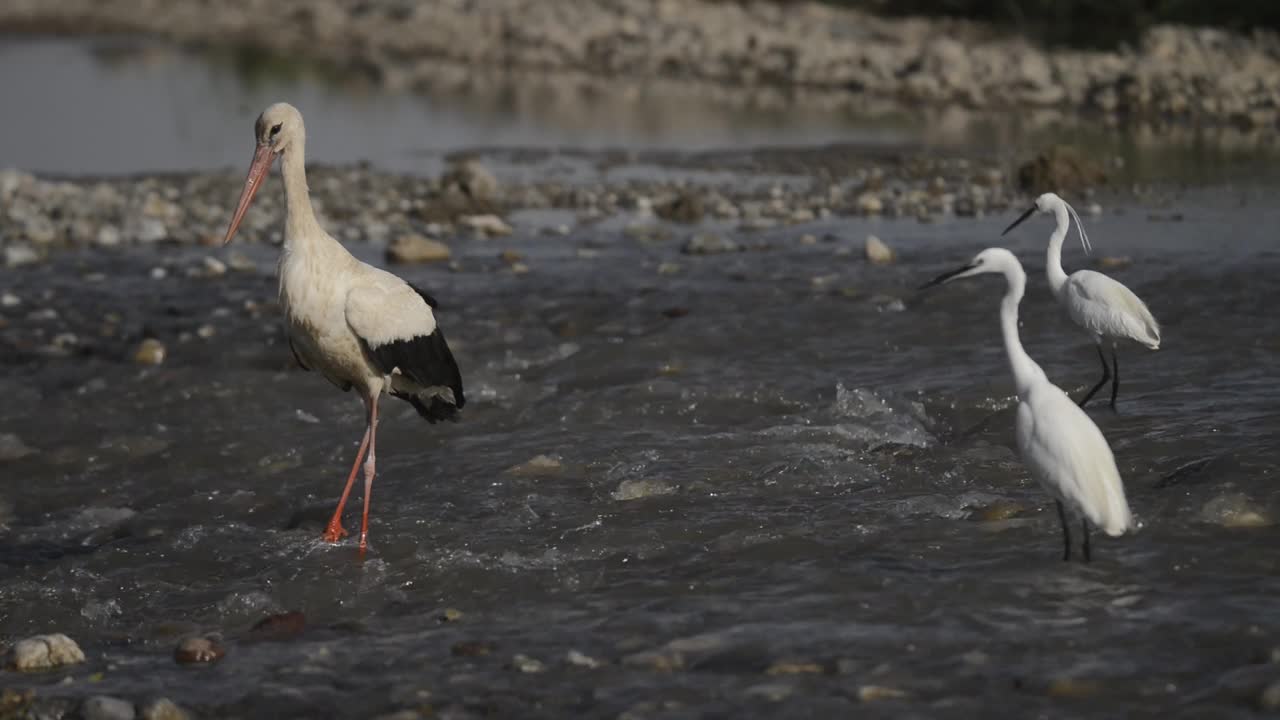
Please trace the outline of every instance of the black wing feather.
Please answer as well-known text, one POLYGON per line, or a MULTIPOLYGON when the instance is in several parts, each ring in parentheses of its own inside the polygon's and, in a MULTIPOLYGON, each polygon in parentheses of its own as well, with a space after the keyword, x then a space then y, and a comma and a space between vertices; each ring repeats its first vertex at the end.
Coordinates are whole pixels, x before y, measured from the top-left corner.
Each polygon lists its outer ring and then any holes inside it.
MULTIPOLYGON (((444 386, 452 390, 455 408, 460 409, 466 404, 460 371, 441 329, 437 327, 430 335, 419 336, 374 347, 365 342, 365 346, 379 369, 388 374, 398 368, 401 373, 423 387, 444 386)), ((415 406, 424 417, 431 419, 436 412, 427 413, 415 402, 415 406)), ((438 403, 434 401, 430 404, 434 407, 438 403)))

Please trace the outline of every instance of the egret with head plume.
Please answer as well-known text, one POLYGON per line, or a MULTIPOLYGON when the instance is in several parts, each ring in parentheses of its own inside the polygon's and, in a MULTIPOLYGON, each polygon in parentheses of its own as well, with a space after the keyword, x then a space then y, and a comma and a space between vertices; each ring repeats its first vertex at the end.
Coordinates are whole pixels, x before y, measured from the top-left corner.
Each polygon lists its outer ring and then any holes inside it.
POLYGON ((1063 268, 1061 260, 1062 245, 1074 217, 1083 248, 1088 252, 1091 247, 1078 215, 1072 207, 1055 193, 1045 193, 1037 198, 1036 203, 1005 229, 1001 236, 1006 235, 1036 212, 1052 213, 1058 223, 1049 241, 1046 270, 1051 290, 1075 323, 1083 328, 1095 339, 1104 375, 1079 403, 1083 407, 1109 380, 1112 384, 1110 406, 1115 411, 1118 392, 1119 376, 1116 346, 1120 340, 1131 340, 1156 351, 1161 344, 1160 327, 1145 303, 1124 285, 1101 273, 1090 270, 1080 270, 1068 276, 1063 268), (1111 345, 1111 363, 1109 367, 1102 345, 1109 341, 1111 345))

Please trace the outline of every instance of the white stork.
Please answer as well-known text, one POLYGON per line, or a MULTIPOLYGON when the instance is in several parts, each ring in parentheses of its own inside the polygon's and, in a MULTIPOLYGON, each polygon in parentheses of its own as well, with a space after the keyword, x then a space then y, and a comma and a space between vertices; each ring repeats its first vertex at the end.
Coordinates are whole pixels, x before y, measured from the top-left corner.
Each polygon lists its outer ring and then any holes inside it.
POLYGON ((367 427, 338 506, 322 537, 334 543, 347 534, 341 523, 341 516, 363 458, 365 488, 359 549, 366 549, 371 488, 374 479, 379 398, 384 391, 411 404, 426 421, 454 420, 465 402, 459 369, 432 312, 438 303, 431 296, 394 275, 357 260, 319 225, 310 201, 305 172, 305 129, 300 111, 285 102, 269 106, 255 121, 256 148, 244 189, 223 242, 229 244, 276 157, 280 156, 286 204, 285 240, 278 268, 279 290, 291 350, 302 368, 318 372, 343 391, 356 387, 367 411, 367 427))

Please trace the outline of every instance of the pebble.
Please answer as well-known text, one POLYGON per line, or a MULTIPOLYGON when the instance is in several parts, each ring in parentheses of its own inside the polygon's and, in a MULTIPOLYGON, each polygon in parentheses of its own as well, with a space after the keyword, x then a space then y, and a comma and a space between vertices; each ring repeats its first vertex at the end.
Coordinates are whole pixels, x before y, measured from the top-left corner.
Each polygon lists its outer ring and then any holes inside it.
POLYGON ((671 262, 662 262, 657 268, 657 273, 661 275, 666 275, 668 276, 678 274, 683 270, 682 266, 680 264, 671 262))
POLYGON ((162 267, 153 267, 149 274, 151 278, 155 280, 164 279, 168 274, 167 268, 162 267))
POLYGON ((36 451, 25 443, 18 435, 11 433, 0 433, 0 461, 13 461, 34 454, 36 451))
POLYGON ((39 635, 19 641, 9 651, 5 664, 8 668, 19 671, 34 671, 48 669, 85 662, 85 655, 77 644, 65 634, 56 634, 39 635))
POLYGON ((187 665, 194 664, 207 664, 219 661, 225 654, 225 648, 214 638, 198 636, 187 637, 179 643, 174 652, 174 660, 179 664, 187 665))
POLYGON ((560 459, 551 455, 540 454, 520 464, 511 467, 506 470, 507 474, 519 476, 539 476, 557 474, 564 468, 560 459))
POLYGON ((10 292, 4 292, 0 297, 0 307, 10 308, 21 304, 21 299, 16 295, 10 292))
POLYGON ((16 268, 36 264, 39 260, 39 255, 34 249, 26 245, 7 245, 4 250, 4 256, 5 266, 9 268, 16 268))
POLYGON ((203 339, 211 339, 216 333, 216 329, 211 324, 204 324, 196 329, 196 335, 203 339))
POLYGON ((1276 681, 1264 688, 1259 698, 1259 706, 1261 710, 1269 712, 1280 712, 1280 681, 1276 681))
POLYGON ((460 217, 458 221, 460 225, 469 229, 478 236, 485 237, 504 236, 512 234, 513 230, 506 222, 496 215, 486 214, 484 215, 470 215, 460 217))
POLYGON ((881 239, 874 235, 868 235, 865 242, 864 249, 865 255, 868 261, 874 264, 888 264, 893 262, 895 258, 894 252, 881 239))
POLYGON ((681 250, 684 254, 699 255, 706 255, 736 252, 741 248, 733 241, 718 234, 712 233, 698 233, 689 238, 681 250))
POLYGON ((132 720, 135 716, 135 709, 132 703, 122 699, 106 696, 94 696, 87 699, 81 706, 80 713, 83 720, 132 720))
POLYGON ((158 340, 149 337, 141 342, 135 352, 134 359, 137 364, 146 365, 158 365, 164 362, 166 354, 166 349, 163 343, 158 340))
POLYGON ((190 715, 170 699, 161 697, 150 701, 142 707, 140 714, 142 720, 188 720, 190 715))
POLYGON ((799 242, 801 245, 810 246, 818 244, 818 239, 815 235, 809 234, 800 235, 799 242))
POLYGON ((205 275, 211 277, 215 277, 225 275, 227 271, 227 265, 220 260, 211 256, 207 256, 202 259, 202 264, 205 275))
POLYGON ((98 228, 95 239, 96 244, 103 247, 113 247, 120 244, 122 237, 120 229, 113 225, 105 224, 98 228))
POLYGON ((289 640, 295 638, 303 633, 306 627, 306 618, 303 612, 297 611, 288 612, 270 615, 257 622, 249 631, 249 638, 254 640, 275 641, 289 640))
POLYGON ((406 234, 398 237, 387 247, 386 257, 389 262, 406 264, 413 263, 427 263, 448 261, 451 257, 451 252, 448 246, 437 240, 416 234, 406 234))
POLYGON ((244 254, 239 252, 231 252, 227 259, 227 265, 232 269, 239 272, 252 272, 257 270, 257 265, 248 257, 244 254))
POLYGON ((876 215, 881 213, 884 208, 883 202, 876 194, 867 192, 859 195, 856 201, 857 208, 860 213, 866 215, 876 215))
POLYGON ((825 672, 823 665, 816 663, 808 662, 780 661, 774 663, 767 668, 765 673, 769 675, 821 674, 825 672))
POLYGON ((522 275, 530 272, 530 268, 526 263, 520 262, 516 262, 508 266, 511 272, 516 275, 522 275))
POLYGON ((882 700, 901 699, 907 697, 907 693, 899 689, 885 686, 871 685, 863 685, 858 688, 858 697, 863 702, 870 702, 882 700))
POLYGON ((1053 679, 1049 684, 1046 690, 1046 694, 1051 697, 1060 698, 1080 699, 1092 697, 1100 693, 1101 689, 1099 684, 1089 680, 1077 678, 1062 677, 1053 679))
POLYGON ((495 648, 493 643, 485 641, 461 641, 454 643, 451 647, 451 654, 456 657, 474 657, 485 656, 491 654, 495 648))
POLYGON ((138 231, 137 235, 140 242, 149 244, 159 242, 168 238, 168 231, 165 225, 161 220, 154 218, 142 218, 139 223, 138 231))
POLYGON ((437 617, 437 621, 443 623, 452 623, 460 621, 464 616, 463 612, 455 608, 446 608, 437 617))
POLYGON ((621 481, 615 490, 611 495, 614 500, 621 501, 627 501, 668 494, 676 492, 676 488, 662 480, 642 478, 638 479, 629 479, 621 481))
POLYGON ((566 662, 570 665, 591 669, 596 669, 605 665, 604 661, 594 658, 574 649, 570 649, 566 656, 566 662))
POLYGON ((541 673, 546 671, 546 665, 541 661, 522 654, 517 654, 512 657, 510 665, 511 668, 523 673, 541 673))
POLYGON ((778 702, 785 699, 794 693, 794 687, 790 685, 782 683, 763 683, 748 687, 744 692, 745 696, 763 699, 772 702, 778 702))

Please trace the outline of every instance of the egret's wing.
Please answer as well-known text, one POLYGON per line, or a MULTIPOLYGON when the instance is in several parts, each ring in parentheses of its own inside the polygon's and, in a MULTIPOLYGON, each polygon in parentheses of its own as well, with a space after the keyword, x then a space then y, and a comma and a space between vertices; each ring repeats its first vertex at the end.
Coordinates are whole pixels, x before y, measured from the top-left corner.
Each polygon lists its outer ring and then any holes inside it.
POLYGON ((1160 345, 1160 326, 1144 302, 1123 284, 1103 274, 1088 270, 1082 270, 1070 275, 1068 295, 1071 313, 1076 321, 1092 333, 1128 338, 1155 349, 1160 345))
POLYGON ((1031 473, 1052 495, 1078 510, 1109 535, 1119 535, 1132 527, 1133 521, 1113 455, 1104 437, 1090 418, 1061 390, 1050 384, 1034 388, 1018 411, 1018 443, 1023 459, 1031 473))

